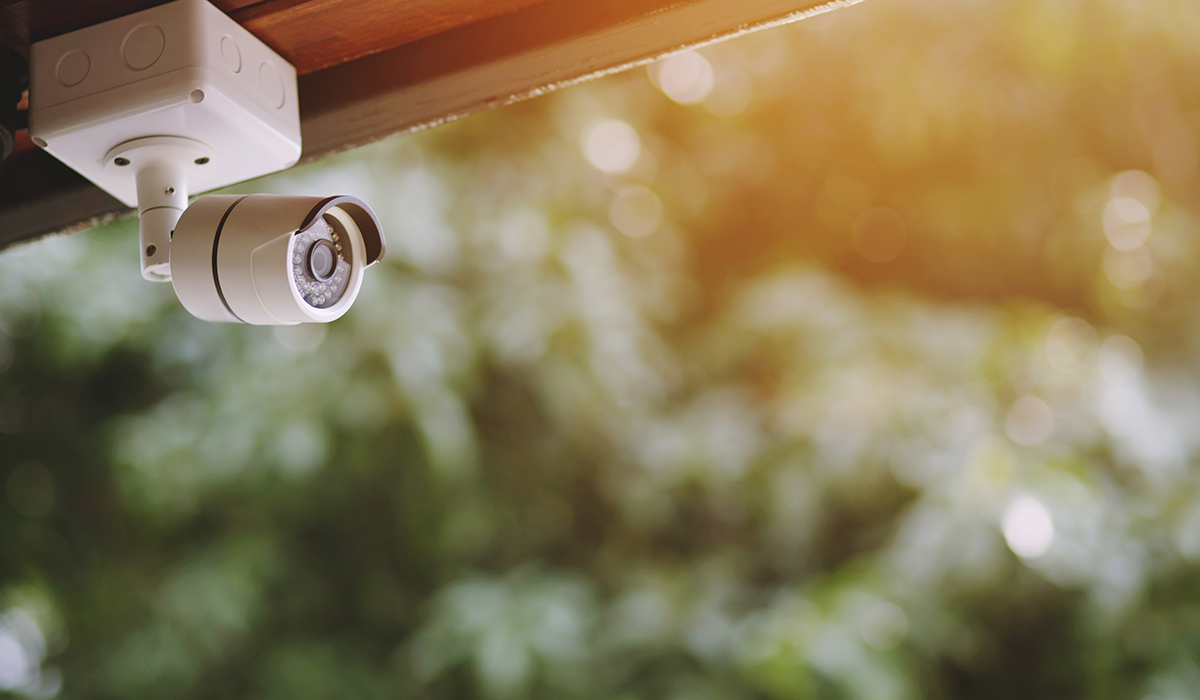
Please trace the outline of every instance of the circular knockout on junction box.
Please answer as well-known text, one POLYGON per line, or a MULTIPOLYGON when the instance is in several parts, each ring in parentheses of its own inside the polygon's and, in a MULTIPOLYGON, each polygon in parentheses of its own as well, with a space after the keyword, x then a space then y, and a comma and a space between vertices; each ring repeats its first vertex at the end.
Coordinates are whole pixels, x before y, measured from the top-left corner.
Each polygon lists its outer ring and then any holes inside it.
POLYGON ((126 35, 121 48, 123 62, 130 69, 136 71, 144 70, 154 65, 162 54, 165 47, 165 36, 162 29, 158 25, 146 23, 135 27, 126 35))
POLYGON ((221 54, 226 66, 231 73, 238 74, 242 68, 242 59, 240 50, 235 39, 229 35, 224 35, 221 40, 221 54))
POLYGON ((266 61, 260 66, 260 80, 263 97, 268 104, 276 109, 280 109, 284 106, 286 95, 285 87, 280 73, 273 63, 266 61))
POLYGON ((74 87, 83 81, 87 76, 90 70, 91 64, 90 58, 86 51, 77 49, 66 52, 58 61, 55 70, 55 76, 58 82, 65 87, 74 87))

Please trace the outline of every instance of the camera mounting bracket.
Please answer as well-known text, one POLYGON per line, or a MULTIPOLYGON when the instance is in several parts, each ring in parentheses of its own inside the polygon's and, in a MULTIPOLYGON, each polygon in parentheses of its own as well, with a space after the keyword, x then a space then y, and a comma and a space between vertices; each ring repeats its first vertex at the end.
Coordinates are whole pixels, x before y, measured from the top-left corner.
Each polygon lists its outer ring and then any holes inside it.
POLYGON ((202 143, 188 138, 168 136, 154 136, 135 139, 116 146, 105 155, 104 175, 106 179, 115 182, 124 178, 133 182, 136 190, 139 222, 139 246, 141 250, 143 276, 150 281, 170 281, 169 249, 173 230, 188 201, 189 188, 204 190, 216 167, 214 150, 202 143))
POLYGON ((206 0, 176 1, 39 42, 31 46, 29 123, 31 140, 127 205, 139 208, 143 277, 156 281, 170 280, 169 251, 170 233, 190 193, 221 187, 292 166, 300 157, 301 143, 295 70, 289 63, 206 0))

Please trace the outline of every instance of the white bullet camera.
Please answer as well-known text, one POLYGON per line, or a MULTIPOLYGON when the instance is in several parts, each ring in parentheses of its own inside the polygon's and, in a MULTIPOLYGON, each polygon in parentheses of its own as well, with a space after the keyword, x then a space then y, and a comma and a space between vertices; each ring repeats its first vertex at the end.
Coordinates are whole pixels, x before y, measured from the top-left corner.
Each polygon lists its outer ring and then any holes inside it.
POLYGON ((367 205, 352 197, 316 197, 262 195, 212 195, 199 198, 180 215, 171 240, 171 280, 179 300, 190 313, 204 320, 269 325, 332 321, 343 315, 354 301, 361 287, 363 270, 381 258, 386 247, 377 217, 367 205))
POLYGON ((121 201, 138 209, 142 275, 149 281, 171 281, 184 308, 203 320, 272 325, 332 321, 345 313, 358 294, 364 269, 381 258, 386 244, 378 220, 367 204, 351 197, 245 196, 211 195, 188 204, 188 193, 221 187, 290 167, 301 157, 301 140, 295 67, 206 0, 179 0, 36 43, 31 47, 29 123, 32 140, 121 201))

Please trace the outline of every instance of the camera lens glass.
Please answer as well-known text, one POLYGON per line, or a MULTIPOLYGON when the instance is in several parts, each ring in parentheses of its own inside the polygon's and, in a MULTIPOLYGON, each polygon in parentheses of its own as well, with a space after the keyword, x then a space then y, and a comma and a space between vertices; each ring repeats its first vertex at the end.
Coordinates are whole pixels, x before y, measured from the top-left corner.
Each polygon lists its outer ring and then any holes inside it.
POLYGON ((308 247, 307 260, 308 271, 313 278, 321 282, 327 282, 332 278, 336 269, 337 253, 331 240, 321 239, 314 242, 308 247))
POLYGON ((328 308, 340 300, 349 284, 351 268, 349 261, 349 240, 343 225, 332 216, 324 216, 306 230, 296 234, 292 250, 292 275, 297 290, 306 302, 316 308, 328 308))

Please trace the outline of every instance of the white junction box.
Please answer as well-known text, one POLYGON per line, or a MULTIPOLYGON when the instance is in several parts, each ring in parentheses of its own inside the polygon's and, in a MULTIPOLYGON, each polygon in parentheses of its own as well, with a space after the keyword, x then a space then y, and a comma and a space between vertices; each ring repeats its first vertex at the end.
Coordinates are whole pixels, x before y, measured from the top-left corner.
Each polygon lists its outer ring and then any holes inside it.
POLYGON ((295 69, 284 59, 206 0, 180 0, 36 43, 31 48, 29 126, 33 141, 129 206, 139 206, 136 158, 167 151, 184 155, 179 176, 186 178, 183 207, 187 191, 201 192, 287 168, 299 160, 301 144, 295 69))

